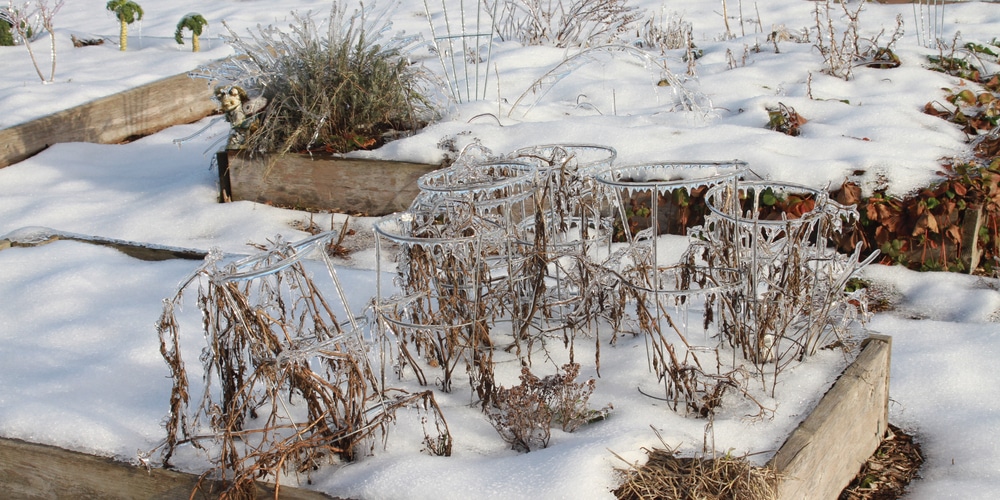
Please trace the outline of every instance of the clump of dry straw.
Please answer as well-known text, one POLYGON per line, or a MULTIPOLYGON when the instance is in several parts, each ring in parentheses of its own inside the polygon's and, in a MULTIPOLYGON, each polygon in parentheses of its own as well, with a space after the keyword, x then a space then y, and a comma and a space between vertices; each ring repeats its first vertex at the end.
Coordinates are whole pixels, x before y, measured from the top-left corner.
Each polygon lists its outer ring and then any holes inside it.
POLYGON ((739 457, 728 454, 711 458, 693 457, 677 457, 676 450, 655 448, 647 451, 649 459, 643 466, 633 465, 626 469, 620 469, 626 479, 613 493, 620 499, 640 499, 717 500, 730 499, 751 500, 771 500, 777 498, 775 493, 776 473, 770 469, 753 465, 744 457, 739 457))

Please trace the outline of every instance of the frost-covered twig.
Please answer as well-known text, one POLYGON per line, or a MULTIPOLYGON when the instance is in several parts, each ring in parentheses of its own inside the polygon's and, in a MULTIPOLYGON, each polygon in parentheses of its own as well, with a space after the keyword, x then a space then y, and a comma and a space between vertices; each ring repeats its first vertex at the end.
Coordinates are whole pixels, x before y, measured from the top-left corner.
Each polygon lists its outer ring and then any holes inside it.
POLYGON ((0 11, 0 19, 9 23, 18 40, 26 47, 37 74, 43 83, 53 83, 56 66, 56 50, 53 18, 63 5, 66 0, 59 0, 51 6, 47 0, 39 0, 33 8, 30 1, 16 6, 12 0, 8 0, 8 6, 0 11), (42 74, 30 42, 38 33, 40 27, 47 31, 50 38, 50 53, 51 67, 48 79, 42 74))

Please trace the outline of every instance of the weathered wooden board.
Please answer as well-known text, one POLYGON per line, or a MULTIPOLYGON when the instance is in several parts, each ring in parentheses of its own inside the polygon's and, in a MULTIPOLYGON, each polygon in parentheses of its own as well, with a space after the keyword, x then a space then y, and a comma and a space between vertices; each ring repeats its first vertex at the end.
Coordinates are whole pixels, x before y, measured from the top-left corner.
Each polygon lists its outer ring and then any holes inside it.
POLYGON ((140 260, 151 261, 158 261, 172 259, 203 260, 207 255, 207 251, 194 249, 150 244, 61 231, 43 227, 26 227, 0 236, 0 250, 13 247, 36 247, 59 240, 76 241, 96 245, 111 247, 129 256, 140 260))
POLYGON ((420 192, 416 181, 420 176, 438 169, 440 165, 369 159, 352 159, 318 155, 288 154, 279 157, 269 156, 250 158, 244 153, 231 152, 218 154, 220 178, 221 200, 226 201, 245 200, 299 209, 316 209, 378 216, 406 210, 420 192))
MULTIPOLYGON (((191 496, 198 482, 198 476, 161 469, 146 469, 103 458, 47 446, 9 439, 0 439, 0 497, 29 500, 40 499, 84 499, 89 498, 109 500, 161 499, 218 498, 217 494, 209 493, 211 487, 219 487, 211 483, 198 494, 191 496)), ((281 486, 278 498, 294 500, 319 500, 332 498, 317 492, 281 486)), ((258 489, 258 498, 274 498, 274 488, 261 484, 258 489)))
POLYGON ((782 477, 778 485, 778 498, 782 500, 836 499, 879 445, 885 434, 888 423, 888 405, 891 337, 873 335, 864 346, 859 356, 843 373, 810 414, 792 433, 769 463, 782 477))
POLYGON ((212 89, 209 80, 191 77, 184 74, 167 78, 109 96, 72 108, 28 122, 0 130, 0 168, 19 162, 41 151, 52 144, 67 142, 117 143, 132 137, 148 135, 174 125, 194 122, 211 114, 217 110, 217 105, 212 98, 212 89))

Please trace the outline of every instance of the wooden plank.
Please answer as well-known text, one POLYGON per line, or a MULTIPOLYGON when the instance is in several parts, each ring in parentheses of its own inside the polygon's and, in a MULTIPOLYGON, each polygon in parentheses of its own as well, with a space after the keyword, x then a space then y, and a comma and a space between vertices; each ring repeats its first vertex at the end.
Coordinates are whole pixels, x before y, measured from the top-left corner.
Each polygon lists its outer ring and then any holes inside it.
POLYGON ((438 169, 440 165, 382 160, 342 158, 330 156, 293 154, 250 158, 244 153, 230 152, 219 156, 220 187, 229 186, 229 191, 221 194, 222 201, 245 200, 299 209, 318 209, 378 216, 406 210, 420 192, 416 181, 420 176, 438 169))
POLYGON ((151 261, 158 261, 172 259, 203 260, 207 255, 206 251, 194 249, 151 244, 65 232, 43 227, 30 227, 17 230, 0 237, 0 250, 13 247, 36 247, 59 240, 76 241, 96 245, 111 247, 129 256, 140 260, 151 261))
MULTIPOLYGON (((109 459, 13 439, 0 439, 0 490, 5 498, 31 499, 100 498, 105 500, 162 499, 198 499, 217 498, 218 494, 209 493, 213 487, 218 491, 219 484, 210 482, 207 491, 191 496, 198 482, 198 476, 162 469, 145 469, 109 459)), ((281 486, 277 498, 293 500, 319 500, 332 498, 319 492, 281 486)), ((275 498, 274 488, 269 485, 258 484, 258 498, 275 498)))
POLYGON ((821 499, 835 499, 854 477, 867 459, 876 450, 885 434, 888 423, 888 398, 891 337, 873 334, 866 342, 859 356, 843 373, 810 414, 792 433, 769 463, 781 477, 778 486, 778 498, 782 500, 821 499))
POLYGON ((962 215, 961 238, 962 238, 961 259, 969 274, 974 273, 979 266, 982 256, 982 252, 979 247, 979 236, 983 221, 983 208, 980 204, 976 206, 968 206, 962 215))
POLYGON ((118 143, 133 137, 145 136, 174 125, 194 122, 211 114, 217 110, 217 104, 213 101, 211 84, 208 80, 190 77, 183 73, 109 96, 41 118, 0 130, 0 168, 19 162, 41 151, 52 144, 69 142, 118 143))

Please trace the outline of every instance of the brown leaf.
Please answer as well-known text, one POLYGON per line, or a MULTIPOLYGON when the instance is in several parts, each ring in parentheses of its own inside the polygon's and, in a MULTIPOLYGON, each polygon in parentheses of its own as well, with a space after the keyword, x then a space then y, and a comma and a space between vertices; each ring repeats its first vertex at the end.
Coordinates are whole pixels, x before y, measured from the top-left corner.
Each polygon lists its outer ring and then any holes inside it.
POLYGON ((961 232, 958 225, 952 225, 944 232, 944 236, 951 240, 956 244, 961 244, 962 242, 961 232))
POLYGON ((918 218, 911 236, 916 237, 928 233, 938 233, 939 231, 937 221, 933 215, 925 211, 922 215, 918 218))
POLYGON ((887 203, 879 203, 874 207, 878 214, 877 220, 885 221, 892 217, 894 212, 887 203))
POLYGON ((871 200, 869 200, 864 207, 866 216, 868 220, 875 221, 879 221, 879 213, 877 203, 871 200))
POLYGON ((875 231, 875 240, 876 244, 880 247, 887 243, 891 240, 891 235, 885 226, 878 226, 875 231))
POLYGON ((844 205, 857 205, 861 200, 861 189, 857 184, 850 182, 845 182, 840 190, 837 191, 835 195, 835 200, 844 205))
POLYGON ((939 110, 933 102, 928 102, 924 108, 924 113, 934 116, 942 118, 948 118, 951 113, 946 110, 939 110))
POLYGON ((803 200, 792 207, 790 207, 796 214, 797 217, 800 217, 805 214, 815 209, 815 200, 811 198, 803 200))

